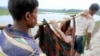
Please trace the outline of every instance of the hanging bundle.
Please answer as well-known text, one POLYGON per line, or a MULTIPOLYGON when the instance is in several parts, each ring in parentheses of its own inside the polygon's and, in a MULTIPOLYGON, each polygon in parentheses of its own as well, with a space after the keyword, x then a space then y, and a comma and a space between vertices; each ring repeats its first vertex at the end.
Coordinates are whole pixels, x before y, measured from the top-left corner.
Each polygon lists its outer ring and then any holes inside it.
POLYGON ((48 23, 47 24, 46 20, 42 21, 45 23, 43 24, 45 25, 39 26, 38 34, 35 36, 38 37, 39 35, 39 45, 43 52, 48 56, 69 56, 70 53, 67 52, 71 49, 71 46, 67 43, 66 43, 61 39, 59 39, 59 38, 53 31, 50 27, 48 23))

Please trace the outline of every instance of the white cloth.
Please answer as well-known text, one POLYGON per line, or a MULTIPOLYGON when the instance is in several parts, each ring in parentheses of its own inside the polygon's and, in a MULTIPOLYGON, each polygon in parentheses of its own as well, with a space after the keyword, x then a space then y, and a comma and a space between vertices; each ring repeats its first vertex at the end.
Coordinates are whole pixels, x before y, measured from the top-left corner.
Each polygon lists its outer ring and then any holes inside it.
MULTIPOLYGON (((76 30, 75 35, 85 35, 86 32, 92 33, 95 26, 95 20, 91 17, 92 18, 87 18, 83 16, 79 15, 81 16, 77 16, 79 17, 75 18, 76 22, 76 30)), ((72 20, 71 22, 71 28, 73 25, 72 20)))
POLYGON ((67 38, 65 39, 67 43, 71 43, 72 41, 72 36, 69 35, 65 37, 67 38))

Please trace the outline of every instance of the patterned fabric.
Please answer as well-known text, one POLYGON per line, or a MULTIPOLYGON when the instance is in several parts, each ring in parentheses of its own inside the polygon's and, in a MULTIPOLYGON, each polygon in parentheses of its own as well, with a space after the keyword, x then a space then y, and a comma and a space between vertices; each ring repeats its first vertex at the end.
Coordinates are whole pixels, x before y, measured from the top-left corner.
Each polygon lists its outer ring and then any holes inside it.
POLYGON ((84 53, 84 51, 86 40, 86 35, 83 35, 83 39, 82 44, 83 48, 82 53, 84 53))
POLYGON ((75 42, 75 47, 74 47, 77 52, 80 53, 84 53, 84 49, 86 40, 86 36, 84 35, 82 36, 77 36, 75 42))
MULTIPOLYGON (((40 52, 38 51, 40 51, 36 43, 35 44, 35 40, 31 37, 25 33, 22 32, 17 30, 13 30, 11 27, 11 25, 9 25, 1 32, 0 37, 0 45, 2 52, 0 50, 0 54, 1 56, 4 52, 7 56, 39 56, 40 52)), ((4 54, 3 56, 5 56, 4 54)))

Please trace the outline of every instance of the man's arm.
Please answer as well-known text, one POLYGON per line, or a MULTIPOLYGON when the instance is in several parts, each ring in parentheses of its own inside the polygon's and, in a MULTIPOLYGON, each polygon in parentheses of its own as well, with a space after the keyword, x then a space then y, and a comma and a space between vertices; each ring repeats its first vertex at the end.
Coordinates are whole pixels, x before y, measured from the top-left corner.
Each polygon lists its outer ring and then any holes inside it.
POLYGON ((60 29, 57 25, 56 21, 52 21, 52 25, 54 29, 55 29, 58 34, 60 39, 63 39, 64 42, 69 43, 71 42, 67 39, 66 40, 66 36, 60 29))
POLYGON ((91 33, 87 33, 86 37, 87 39, 87 49, 86 47, 87 51, 90 47, 91 35, 91 33))
POLYGON ((87 48, 85 49, 89 49, 90 47, 90 43, 92 35, 92 33, 94 29, 95 25, 95 21, 91 21, 91 22, 88 27, 86 35, 87 43, 87 48))

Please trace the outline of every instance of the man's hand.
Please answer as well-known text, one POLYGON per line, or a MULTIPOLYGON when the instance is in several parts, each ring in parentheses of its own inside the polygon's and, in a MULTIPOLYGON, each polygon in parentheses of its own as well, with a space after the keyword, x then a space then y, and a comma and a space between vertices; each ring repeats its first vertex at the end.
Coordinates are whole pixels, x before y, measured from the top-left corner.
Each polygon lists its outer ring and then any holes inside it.
POLYGON ((90 46, 86 46, 86 50, 89 50, 90 48, 90 46))
POLYGON ((90 49, 90 45, 91 37, 91 33, 87 33, 87 38, 86 36, 87 41, 86 50, 89 50, 90 49))

